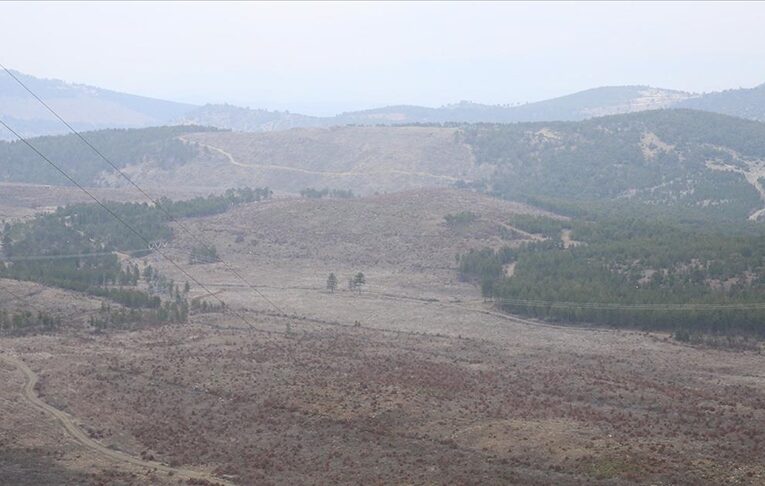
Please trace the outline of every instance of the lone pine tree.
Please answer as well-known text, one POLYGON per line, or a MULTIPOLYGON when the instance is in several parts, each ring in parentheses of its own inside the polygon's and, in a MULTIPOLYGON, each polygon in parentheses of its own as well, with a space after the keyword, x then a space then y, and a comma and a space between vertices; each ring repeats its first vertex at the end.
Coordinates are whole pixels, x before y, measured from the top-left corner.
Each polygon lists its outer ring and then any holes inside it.
POLYGON ((334 273, 330 273, 327 279, 326 286, 326 287, 332 294, 337 288, 338 282, 337 278, 334 273))

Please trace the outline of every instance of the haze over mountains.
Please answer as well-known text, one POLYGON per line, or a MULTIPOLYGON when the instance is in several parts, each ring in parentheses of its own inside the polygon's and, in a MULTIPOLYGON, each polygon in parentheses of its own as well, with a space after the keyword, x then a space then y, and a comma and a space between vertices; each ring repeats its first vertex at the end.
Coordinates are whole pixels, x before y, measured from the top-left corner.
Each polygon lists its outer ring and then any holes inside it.
MULTIPOLYGON (((21 73, 13 73, 78 129, 89 130, 108 128, 132 128, 176 124, 193 124, 249 132, 264 132, 301 127, 325 127, 349 125, 376 125, 450 123, 504 123, 546 121, 575 121, 600 116, 666 108, 690 108, 758 120, 765 120, 765 84, 749 89, 737 89, 705 94, 697 94, 644 86, 615 86, 595 88, 552 99, 519 105, 486 105, 465 101, 436 108, 409 105, 389 106, 323 117, 221 104, 199 106, 133 95, 90 86, 34 77, 21 73)), ((0 79, 0 115, 24 136, 34 136, 66 133, 66 128, 5 73, 0 79)), ((2 132, 0 138, 11 138, 10 134, 2 132)))
MULTIPOLYGON (((295 194, 308 187, 350 190, 359 195, 428 187, 466 185, 507 198, 564 199, 581 203, 627 201, 724 218, 761 220, 765 211, 765 150, 760 142, 765 137, 765 86, 699 95, 642 86, 601 87, 549 100, 515 106, 491 106, 465 102, 434 108, 411 106, 393 106, 321 117, 224 105, 194 106, 15 74, 79 130, 97 130, 87 136, 124 171, 146 186, 167 185, 216 190, 247 184, 295 194)), ((0 84, 0 115, 25 136, 65 132, 65 127, 7 75, 0 84)), ((74 136, 41 137, 35 143, 84 183, 93 186, 114 186, 123 183, 116 174, 103 168, 102 161, 74 136)), ((56 172, 35 162, 37 156, 20 143, 1 143, 0 148, 0 181, 68 185, 56 172)))
MULTIPOLYGON (((163 125, 195 108, 191 105, 133 95, 80 84, 75 84, 53 79, 42 79, 15 71, 11 71, 20 80, 78 130, 92 130, 106 128, 133 128, 163 125)), ((67 133, 67 128, 49 112, 10 76, 3 72, 0 78, 0 115, 23 136, 34 136, 67 133)), ((10 134, 3 131, 0 138, 9 138, 10 134)))

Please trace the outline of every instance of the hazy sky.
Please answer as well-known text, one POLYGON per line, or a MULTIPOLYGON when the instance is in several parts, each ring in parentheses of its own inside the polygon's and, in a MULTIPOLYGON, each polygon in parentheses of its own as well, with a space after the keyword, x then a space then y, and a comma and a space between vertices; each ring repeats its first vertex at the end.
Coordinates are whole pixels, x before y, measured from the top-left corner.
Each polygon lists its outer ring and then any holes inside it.
POLYGON ((387 104, 418 104, 435 106, 465 99, 489 104, 534 101, 600 85, 643 84, 694 91, 749 87, 765 82, 765 3, 746 2, 694 3, 410 3, 90 3, 4 3, 0 3, 0 61, 10 67, 36 76, 57 78, 144 95, 196 103, 225 102, 322 114, 387 104))

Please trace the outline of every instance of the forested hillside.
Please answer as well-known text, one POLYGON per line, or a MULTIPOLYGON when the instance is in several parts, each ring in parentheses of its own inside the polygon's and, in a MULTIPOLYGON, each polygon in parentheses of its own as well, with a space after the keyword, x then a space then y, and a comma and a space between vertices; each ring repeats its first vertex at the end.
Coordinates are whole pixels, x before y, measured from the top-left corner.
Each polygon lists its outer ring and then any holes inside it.
POLYGON ((483 181, 488 191, 507 198, 531 198, 537 201, 576 202, 579 206, 602 201, 644 204, 652 207, 677 209, 710 217, 745 219, 763 207, 759 178, 765 174, 765 124, 716 114, 687 110, 660 110, 571 122, 467 126, 461 132, 464 142, 471 146, 478 165, 488 164, 496 167, 495 175, 483 181))
POLYGON ((256 189, 244 188, 229 190, 224 195, 204 197, 183 201, 160 200, 161 208, 143 203, 104 203, 109 211, 96 204, 75 204, 60 208, 52 214, 41 214, 31 220, 5 225, 2 231, 2 257, 0 261, 0 277, 31 281, 109 298, 129 307, 158 307, 160 302, 152 295, 134 288, 142 276, 134 265, 123 265, 115 252, 144 256, 152 251, 148 243, 172 239, 173 233, 169 223, 179 218, 219 214, 236 205, 267 199, 272 195, 268 188, 256 189))
POLYGON ((765 337, 765 244, 765 229, 752 227, 720 228, 663 222, 651 222, 641 218, 560 221, 542 218, 515 218, 511 221, 514 226, 545 236, 546 240, 516 249, 476 251, 461 255, 459 261, 461 276, 480 282, 484 296, 495 299, 499 307, 511 312, 567 322, 585 322, 632 328, 725 334, 743 333, 765 337), (513 274, 508 279, 502 269, 508 264, 513 264, 513 274), (573 245, 560 238, 565 230, 573 245))
POLYGON ((571 221, 516 217, 507 223, 545 239, 516 249, 472 251, 458 258, 461 276, 480 284, 484 296, 494 299, 498 307, 510 312, 565 322, 588 322, 620 327, 672 330, 680 340, 703 334, 765 336, 765 246, 765 231, 760 220, 763 207, 761 177, 765 176, 765 123, 692 110, 663 110, 600 118, 574 123, 548 123, 505 125, 476 125, 463 128, 461 135, 473 149, 477 163, 495 166, 495 174, 483 181, 483 189, 509 199, 525 200, 570 216, 571 221))
MULTIPOLYGON (((121 168, 133 164, 150 161, 159 166, 165 168, 186 163, 198 155, 199 149, 174 138, 178 135, 213 129, 193 126, 178 126, 137 129, 121 129, 103 130, 84 133, 84 137, 114 164, 121 168)), ((79 182, 86 185, 97 185, 103 173, 107 173, 113 171, 102 158, 75 135, 47 136, 31 139, 30 143, 79 182)), ((21 141, 4 142, 0 140, 0 180, 5 181, 37 183, 59 185, 70 185, 67 180, 21 141)))
POLYGON ((710 93, 697 97, 681 101, 675 106, 678 108, 686 108, 714 112, 734 116, 762 121, 765 121, 765 83, 753 88, 748 88, 734 89, 710 93))

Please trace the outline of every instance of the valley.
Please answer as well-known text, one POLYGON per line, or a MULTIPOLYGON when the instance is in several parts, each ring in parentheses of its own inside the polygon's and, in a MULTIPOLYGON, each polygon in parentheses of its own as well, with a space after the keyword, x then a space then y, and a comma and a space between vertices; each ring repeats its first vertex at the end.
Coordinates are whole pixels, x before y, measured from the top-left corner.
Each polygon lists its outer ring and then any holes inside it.
POLYGON ((765 78, 763 2, 216 2, 0 2, 0 38, 6 48, 0 61, 0 486, 765 486, 765 78))
MULTIPOLYGON (((62 432, 53 418, 40 418, 35 426, 47 431, 27 447, 35 457, 52 457, 51 466, 36 466, 41 474, 60 466, 82 481, 109 484, 175 484, 191 472, 209 473, 207 484, 311 484, 317 476, 332 482, 508 484, 636 484, 648 479, 655 482, 713 484, 732 479, 754 485, 765 476, 765 464, 754 452, 765 439, 765 371, 759 353, 689 346, 661 333, 551 324, 500 313, 481 297, 474 283, 459 281, 453 255, 474 249, 523 245, 530 233, 512 225, 513 218, 547 217, 564 222, 565 218, 533 207, 456 189, 429 189, 355 199, 279 198, 241 205, 217 215, 185 219, 182 224, 212 245, 261 295, 227 271, 223 262, 184 266, 227 303, 227 311, 193 312, 186 323, 93 332, 83 314, 86 308, 97 314, 99 299, 72 299, 68 290, 41 299, 49 310, 70 309, 71 316, 57 333, 0 338, 3 360, 17 365, 3 366, 3 411, 23 417, 30 412, 21 394, 25 366, 39 378, 35 391, 41 401, 67 415, 86 438, 78 442, 49 440, 62 432), (448 225, 444 216, 468 211, 478 216, 466 227, 448 225), (346 289, 344 279, 362 270, 367 280, 361 291, 346 289), (324 282, 331 271, 339 276, 339 290, 329 293, 324 282), (114 454, 82 453, 94 443, 114 454)), ((31 422, 20 420, 2 424, 0 444, 9 444, 30 435, 31 422)), ((156 254, 130 259, 141 268, 149 265, 178 282, 185 278, 156 254)), ((179 230, 165 251, 183 263, 194 242, 179 230)), ((15 283, 15 293, 28 296, 42 288, 37 284, 15 283)), ((203 290, 192 284, 190 298, 206 298, 203 290)), ((39 474, 34 482, 16 484, 49 484, 39 474)))

